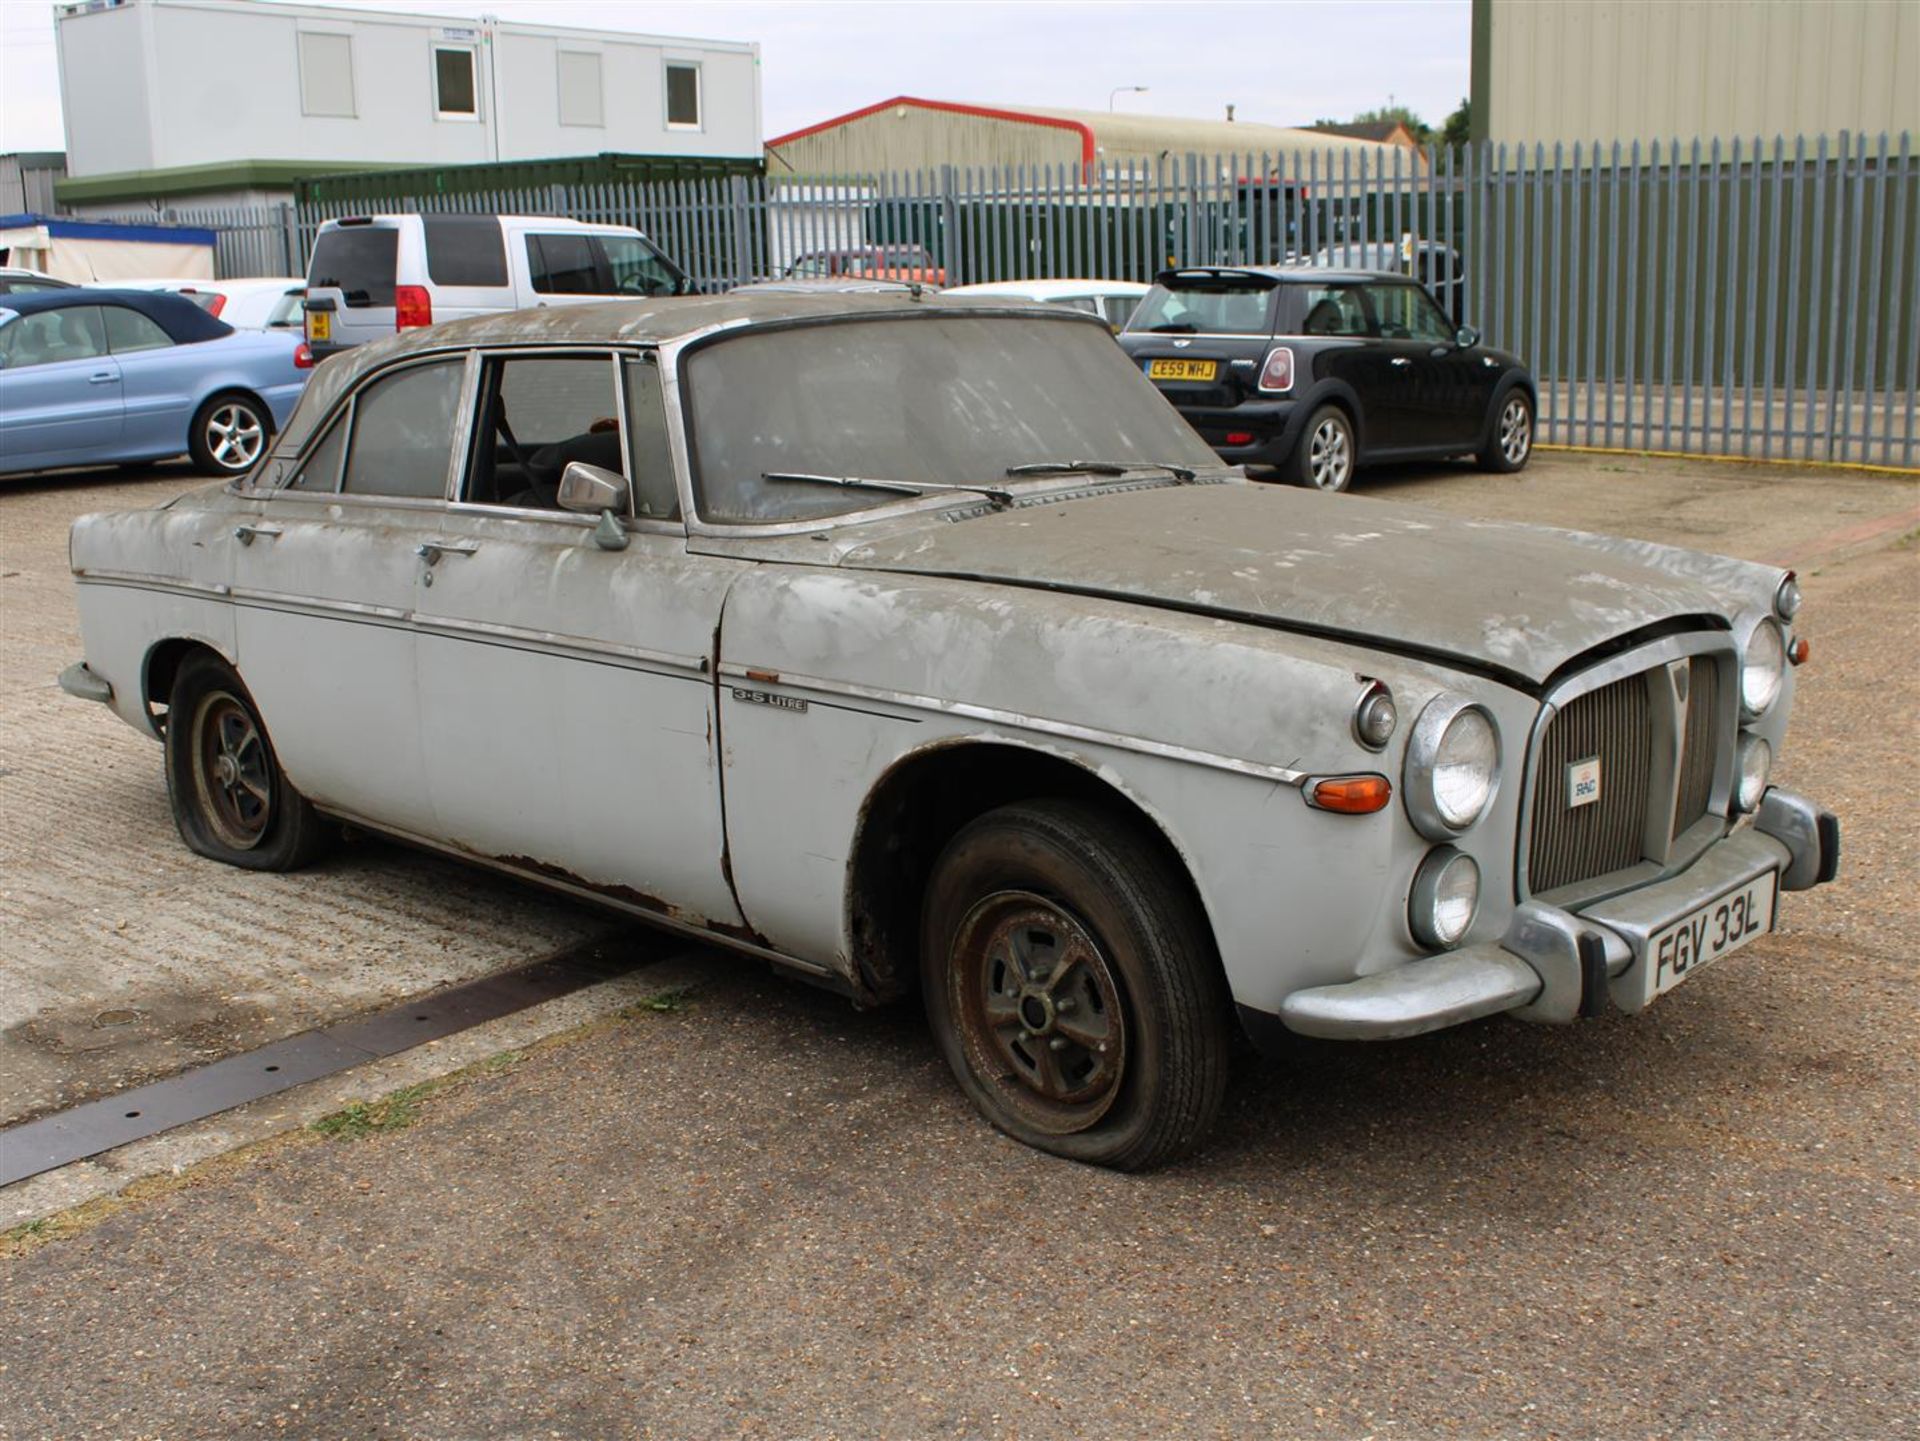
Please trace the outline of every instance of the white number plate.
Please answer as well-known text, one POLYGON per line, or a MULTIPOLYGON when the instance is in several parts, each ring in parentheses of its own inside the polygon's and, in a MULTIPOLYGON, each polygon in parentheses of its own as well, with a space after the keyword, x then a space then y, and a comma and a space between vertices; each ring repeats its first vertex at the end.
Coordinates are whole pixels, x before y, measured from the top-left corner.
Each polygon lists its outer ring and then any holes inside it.
POLYGON ((1652 975, 1648 999, 1672 989, 1711 962, 1772 931, 1777 898, 1777 873, 1769 871, 1730 891, 1649 936, 1646 959, 1652 975))

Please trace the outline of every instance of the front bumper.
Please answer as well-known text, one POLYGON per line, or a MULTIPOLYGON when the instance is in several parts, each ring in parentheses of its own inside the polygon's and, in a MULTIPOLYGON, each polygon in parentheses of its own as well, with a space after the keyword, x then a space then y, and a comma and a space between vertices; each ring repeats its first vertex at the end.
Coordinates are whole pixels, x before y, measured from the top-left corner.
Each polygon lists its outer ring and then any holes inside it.
POLYGON ((1562 1022, 1612 1009, 1641 1010, 1654 995, 1646 976, 1649 940, 1662 929, 1741 884, 1773 872, 1781 890, 1802 890, 1832 880, 1838 872, 1840 846, 1838 820, 1803 798, 1777 788, 1769 791, 1753 825, 1715 844, 1681 874, 1571 912, 1532 901, 1520 905, 1501 941, 1424 958, 1372 976, 1294 992, 1281 1004, 1280 1019, 1290 1031, 1329 1039, 1389 1039, 1409 1036, 1508 1011, 1523 1019, 1562 1022))

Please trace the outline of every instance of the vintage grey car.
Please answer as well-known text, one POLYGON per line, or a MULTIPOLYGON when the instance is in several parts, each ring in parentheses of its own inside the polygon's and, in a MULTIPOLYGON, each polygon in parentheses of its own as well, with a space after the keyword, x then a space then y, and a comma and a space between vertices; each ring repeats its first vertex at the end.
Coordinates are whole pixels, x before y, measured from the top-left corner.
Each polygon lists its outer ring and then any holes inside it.
POLYGON ((1129 1169, 1165 1161, 1200 1139, 1221 1104, 1235 1020, 1255 1037, 1396 1038, 1501 1012, 1544 1022, 1639 1008, 1776 924, 1778 896, 1831 879, 1840 842, 1834 817, 1768 781, 1792 701, 1797 585, 1780 569, 1597 536, 1455 519, 1376 501, 1255 485, 1221 465, 1091 316, 902 296, 742 295, 521 312, 410 332, 324 363, 274 449, 251 475, 150 510, 83 517, 70 543, 86 652, 62 682, 162 740, 174 814, 189 847, 240 867, 294 868, 346 821, 644 916, 874 1002, 918 990, 959 1085, 996 1126, 1057 1155, 1129 1169))

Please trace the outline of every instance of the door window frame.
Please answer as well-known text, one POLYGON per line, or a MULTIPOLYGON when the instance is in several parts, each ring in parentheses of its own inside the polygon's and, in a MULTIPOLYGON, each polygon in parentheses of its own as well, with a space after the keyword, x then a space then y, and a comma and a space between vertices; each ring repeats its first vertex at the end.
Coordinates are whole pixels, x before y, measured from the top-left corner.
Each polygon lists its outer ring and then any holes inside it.
MULTIPOLYGON (((360 379, 313 431, 285 477, 270 488, 254 492, 272 500, 291 499, 326 503, 442 510, 448 508, 452 485, 461 472, 455 468, 456 458, 463 465, 467 447, 464 439, 450 450, 449 464, 440 497, 392 495, 364 492, 345 492, 340 489, 351 455, 358 400, 372 386, 405 371, 428 365, 464 360, 455 413, 471 416, 477 375, 478 352, 459 353, 442 351, 409 357, 375 370, 360 379), (295 484, 338 427, 348 427, 340 471, 331 490, 295 489, 295 484)), ((471 422, 463 426, 463 435, 471 433, 471 422)))

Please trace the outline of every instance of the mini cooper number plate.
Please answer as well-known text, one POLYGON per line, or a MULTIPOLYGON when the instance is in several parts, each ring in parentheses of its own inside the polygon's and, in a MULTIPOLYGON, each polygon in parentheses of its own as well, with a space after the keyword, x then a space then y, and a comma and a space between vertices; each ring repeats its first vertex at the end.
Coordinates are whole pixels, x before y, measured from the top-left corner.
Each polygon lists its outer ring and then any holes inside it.
POLYGON ((1150 379, 1205 382, 1214 380, 1217 374, 1217 360, 1154 359, 1149 362, 1148 374, 1150 379))
POLYGON ((1648 978, 1647 1001, 1668 991, 1714 961, 1773 930, 1777 896, 1777 872, 1767 871, 1716 898, 1688 915, 1649 935, 1644 959, 1648 978))

